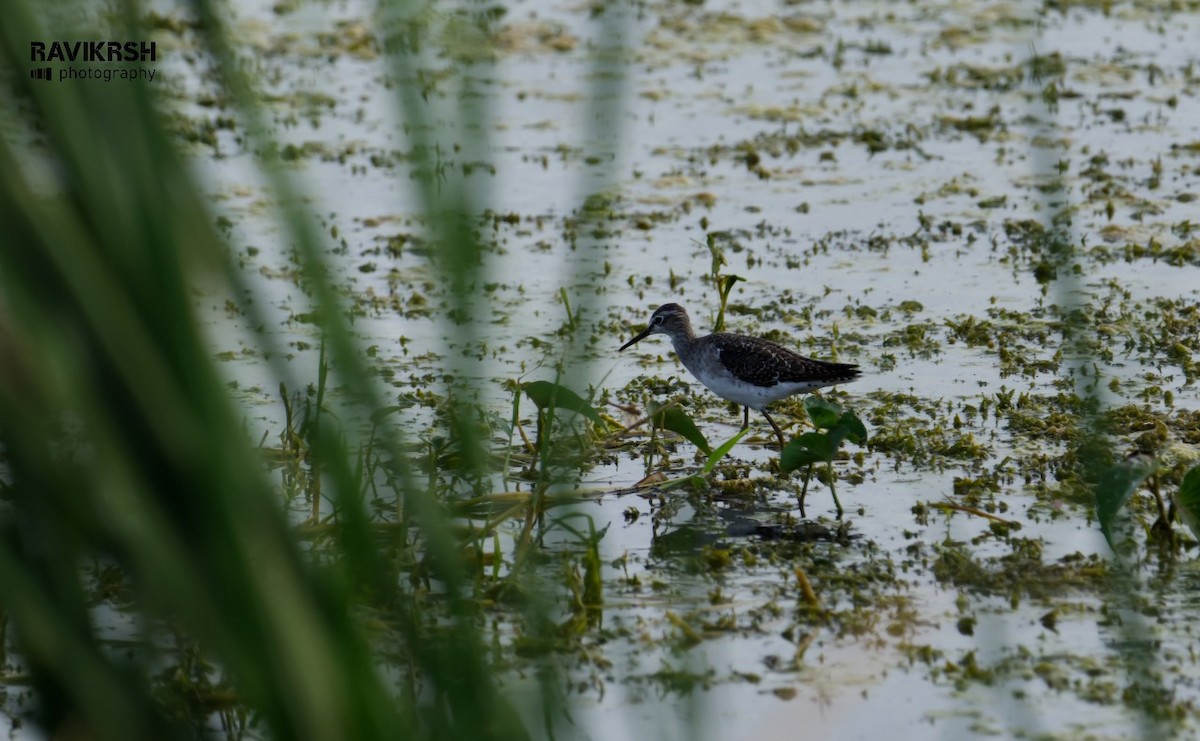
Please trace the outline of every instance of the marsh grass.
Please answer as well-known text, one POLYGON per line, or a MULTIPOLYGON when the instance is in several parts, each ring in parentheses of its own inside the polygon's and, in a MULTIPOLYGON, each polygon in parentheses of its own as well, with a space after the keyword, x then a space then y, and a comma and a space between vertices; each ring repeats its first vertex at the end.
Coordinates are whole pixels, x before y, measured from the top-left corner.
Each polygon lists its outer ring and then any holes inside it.
MULTIPOLYGON (((277 448, 255 448, 200 330, 191 291, 197 281, 222 283, 232 296, 247 288, 196 179, 185 165, 149 86, 42 85, 17 72, 10 76, 10 116, 21 124, 0 146, 0 221, 6 226, 2 252, 0 431, 6 468, 0 544, 0 604, 34 688, 33 721, 50 734, 119 739, 187 737, 211 731, 288 738, 521 738, 529 732, 498 688, 476 614, 485 543, 493 549, 492 583, 501 577, 495 522, 527 516, 514 573, 549 508, 548 489, 575 468, 556 464, 558 424, 552 403, 539 414, 536 487, 484 527, 462 537, 439 494, 438 470, 473 481, 486 478, 494 465, 464 381, 452 381, 442 410, 449 434, 441 451, 430 441, 429 482, 421 482, 401 410, 388 405, 351 330, 299 183, 270 155, 258 159, 259 170, 279 204, 278 219, 292 245, 321 336, 318 376, 309 394, 290 395, 313 380, 295 378, 268 332, 257 337, 278 379, 286 421, 277 448), (86 563, 114 564, 142 628, 137 650, 116 652, 97 636, 86 563), (381 671, 360 611, 379 616, 393 639, 401 674, 398 691, 381 671), (309 516, 299 528, 291 524, 266 471, 278 466, 285 497, 306 497, 309 516), (327 391, 335 383, 349 398, 338 401, 371 423, 366 433, 332 413, 327 391), (36 172, 52 172, 48 187, 37 182, 36 172)), ((450 299, 449 342, 469 344, 488 312, 472 289, 483 251, 469 223, 478 206, 464 182, 439 169, 419 91, 401 84, 396 97, 420 158, 418 187, 435 251, 434 265, 450 299)), ((205 54, 252 150, 276 153, 253 83, 240 68, 218 7, 202 1, 194 6, 205 54)), ((50 38, 30 2, 7 8, 0 46, 8 68, 23 71, 28 39, 50 38)), ((580 530, 564 517, 556 525, 578 539, 587 557, 576 604, 600 605, 595 527, 580 530)), ((556 630, 543 617, 547 597, 527 594, 530 633, 556 630)), ((119 36, 143 38, 136 4, 124 5, 119 36)), ((489 112, 470 95, 462 95, 461 120, 486 121, 489 112)), ((416 78, 408 53, 389 56, 399 79, 416 78)), ((557 696, 546 673, 542 714, 550 724, 557 696)), ((413 22, 388 5, 379 19, 396 30, 413 22)), ((252 306, 246 308, 252 327, 269 321, 252 306)), ((475 140, 477 161, 487 158, 487 140, 475 140)), ((450 378, 465 377, 451 360, 450 378)))
MULTIPOLYGON (((152 687, 163 661, 172 662, 198 698, 201 658, 190 646, 203 646, 203 656, 214 657, 253 715, 222 715, 228 735, 239 736, 252 724, 278 737, 376 737, 417 721, 415 709, 399 707, 381 680, 362 632, 348 609, 350 595, 362 584, 379 584, 379 554, 360 537, 365 516, 354 490, 349 451, 322 416, 314 413, 308 439, 310 461, 342 508, 348 568, 336 574, 313 566, 302 554, 197 325, 190 287, 196 278, 235 273, 203 198, 162 124, 149 89, 142 86, 34 85, 24 75, 12 75, 16 107, 36 135, 37 147, 19 153, 13 136, 0 149, 0 205, 7 243, 0 255, 4 302, 6 374, 0 392, 0 426, 10 481, 0 550, 1 596, 35 690, 34 720, 52 735, 80 734, 98 738, 165 738, 191 735, 216 706, 203 700, 190 713, 163 702, 152 687), (140 616, 143 650, 127 654, 107 647, 94 628, 89 589, 80 564, 113 563, 126 575, 134 611, 140 616), (49 188, 37 186, 30 173, 42 166, 56 174, 49 188)), ((28 5, 16 4, 4 24, 2 52, 10 69, 24 68, 20 52, 31 38, 47 38, 28 5)), ((343 355, 350 341, 343 327, 328 330, 343 355)))

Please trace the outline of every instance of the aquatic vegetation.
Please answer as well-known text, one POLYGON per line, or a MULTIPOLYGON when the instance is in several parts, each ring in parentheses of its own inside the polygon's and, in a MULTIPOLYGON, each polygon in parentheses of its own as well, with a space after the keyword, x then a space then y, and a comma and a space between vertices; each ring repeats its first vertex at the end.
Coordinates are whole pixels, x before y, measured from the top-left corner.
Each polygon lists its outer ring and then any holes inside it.
POLYGON ((1169 508, 1160 489, 1162 483, 1160 474, 1164 472, 1154 456, 1136 452, 1120 462, 1114 464, 1103 472, 1095 488, 1095 503, 1097 520, 1107 542, 1113 549, 1127 555, 1136 547, 1128 531, 1131 522, 1121 522, 1119 516, 1128 513, 1131 498, 1140 490, 1147 488, 1153 497, 1155 505, 1153 523, 1144 529, 1147 534, 1173 546, 1178 545, 1173 525, 1178 516, 1196 536, 1197 509, 1200 481, 1200 467, 1193 468, 1184 475, 1177 488, 1169 497, 1169 508))
POLYGON ((843 513, 843 508, 837 496, 835 484, 836 476, 833 470, 833 463, 843 442, 847 440, 861 445, 866 443, 868 438, 866 428, 855 414, 835 403, 816 396, 809 396, 804 399, 804 408, 808 418, 814 427, 814 431, 803 433, 787 443, 780 454, 779 469, 785 473, 805 467, 804 483, 798 500, 801 516, 805 515, 805 501, 813 465, 823 462, 826 472, 825 482, 829 485, 839 519, 843 513))

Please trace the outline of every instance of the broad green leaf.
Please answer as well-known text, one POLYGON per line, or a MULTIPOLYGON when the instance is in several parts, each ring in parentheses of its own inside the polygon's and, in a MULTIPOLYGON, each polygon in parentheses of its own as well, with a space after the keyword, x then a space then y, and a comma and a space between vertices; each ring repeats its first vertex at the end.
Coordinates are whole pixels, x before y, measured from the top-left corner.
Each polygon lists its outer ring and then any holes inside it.
POLYGON ((810 420, 816 429, 829 429, 835 426, 843 412, 843 408, 835 402, 816 396, 809 395, 804 400, 803 405, 810 420))
POLYGON ((1110 546, 1114 546, 1112 527, 1117 515, 1133 494, 1156 469, 1153 459, 1138 456, 1117 463, 1103 473, 1096 489, 1096 505, 1097 517, 1102 531, 1110 546))
POLYGON ((711 447, 690 417, 675 404, 669 404, 652 411, 653 421, 655 425, 677 433, 693 443, 707 455, 712 452, 711 447))
POLYGON ((846 410, 838 420, 836 427, 843 428, 847 431, 844 437, 857 444, 863 444, 866 442, 868 435, 865 425, 852 411, 846 410))
POLYGON ((740 431, 710 454, 707 459, 703 468, 705 474, 709 473, 722 458, 750 431, 748 427, 740 430, 740 431))
POLYGON ((857 444, 861 444, 865 441, 866 435, 865 425, 851 412, 846 410, 841 416, 835 425, 828 430, 827 434, 835 450, 839 449, 843 440, 848 439, 857 444))
POLYGON ((827 436, 835 453, 840 448, 843 441, 850 435, 851 431, 843 426, 839 423, 828 430, 823 434, 827 436))
POLYGON ((785 446, 780 455, 780 468, 782 472, 789 472, 811 464, 824 462, 828 463, 832 462, 835 450, 833 443, 826 434, 815 432, 809 432, 796 437, 785 446))
POLYGON ((603 419, 595 409, 576 393, 565 387, 548 381, 533 381, 521 385, 522 391, 541 409, 552 407, 565 409, 584 416, 604 428, 605 424, 603 419))
POLYGON ((1191 469, 1184 477, 1175 496, 1175 501, 1182 519, 1196 537, 1200 539, 1200 465, 1191 469))

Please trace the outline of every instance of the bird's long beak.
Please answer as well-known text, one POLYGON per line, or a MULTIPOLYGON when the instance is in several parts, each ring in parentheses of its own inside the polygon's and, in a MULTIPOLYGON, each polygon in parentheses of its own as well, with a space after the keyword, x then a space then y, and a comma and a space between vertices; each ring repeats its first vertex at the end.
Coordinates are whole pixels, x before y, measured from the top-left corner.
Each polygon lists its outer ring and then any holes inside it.
POLYGON ((649 326, 626 343, 619 348, 619 352, 627 348, 648 336, 652 330, 652 326, 649 326))

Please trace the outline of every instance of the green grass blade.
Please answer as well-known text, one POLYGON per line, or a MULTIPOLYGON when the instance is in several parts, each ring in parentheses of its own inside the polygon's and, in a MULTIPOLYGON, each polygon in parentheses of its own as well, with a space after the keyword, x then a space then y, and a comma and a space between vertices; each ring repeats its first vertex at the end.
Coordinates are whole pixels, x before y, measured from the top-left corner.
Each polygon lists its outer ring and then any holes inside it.
POLYGON ((703 468, 703 473, 710 473, 719 461, 726 456, 733 447, 749 432, 749 427, 742 429, 731 438, 721 445, 715 450, 709 454, 703 468))

